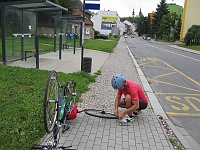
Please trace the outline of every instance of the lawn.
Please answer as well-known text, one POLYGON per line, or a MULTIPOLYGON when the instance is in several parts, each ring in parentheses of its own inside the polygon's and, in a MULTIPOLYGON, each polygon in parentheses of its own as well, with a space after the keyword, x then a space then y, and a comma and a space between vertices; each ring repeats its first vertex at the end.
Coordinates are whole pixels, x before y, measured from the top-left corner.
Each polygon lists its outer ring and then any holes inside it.
POLYGON ((194 50, 200 51, 200 45, 187 45, 189 46, 178 44, 178 46, 185 48, 191 49, 194 50))
POLYGON ((112 41, 102 40, 94 39, 96 40, 89 39, 91 40, 85 40, 84 43, 84 47, 88 49, 90 49, 102 51, 110 53, 113 52, 113 47, 116 47, 117 43, 118 42, 112 41))
MULTIPOLYGON (((0 81, 0 110, 1 108, 0 117, 1 118, 0 125, 0 149, 10 149, 14 150, 23 149, 30 149, 31 145, 35 143, 36 144, 38 143, 39 139, 43 137, 45 133, 43 121, 43 104, 44 92, 45 86, 49 71, 35 69, 5 66, 6 65, 0 65, 0 81)), ((78 72, 66 74, 59 72, 58 77, 60 82, 64 83, 68 80, 73 79, 77 84, 77 90, 78 94, 77 98, 77 102, 81 101, 80 97, 82 93, 83 93, 89 90, 88 86, 91 82, 95 82, 96 75, 91 75, 84 72, 78 72)))
MULTIPOLYGON (((103 40, 85 39, 84 42, 84 48, 102 51, 110 53, 112 52, 114 46, 115 47, 117 45, 117 41, 118 41, 120 37, 116 38, 115 39, 112 35, 109 40, 103 40), (109 41, 109 45, 108 43, 109 41)), ((15 57, 20 58, 21 52, 21 44, 20 40, 21 40, 19 37, 15 38, 8 37, 7 39, 6 37, 6 55, 7 55, 11 57, 15 57)), ((41 53, 54 51, 54 41, 52 38, 48 38, 40 37, 39 40, 39 49, 43 49, 40 51, 39 52, 41 53)), ((25 38, 24 41, 24 51, 26 50, 30 50, 34 49, 34 38, 32 37, 30 38, 25 38)), ((63 41, 63 45, 66 42, 70 44, 70 47, 74 47, 74 40, 72 39, 67 39, 67 41, 63 41)), ((80 48, 80 39, 77 39, 76 42, 76 47, 80 48)), ((2 55, 2 47, 0 47, 0 58, 2 55)), ((59 49, 58 41, 57 40, 56 48, 59 49)), ((0 39, 0 43, 2 46, 1 42, 2 42, 0 39)))

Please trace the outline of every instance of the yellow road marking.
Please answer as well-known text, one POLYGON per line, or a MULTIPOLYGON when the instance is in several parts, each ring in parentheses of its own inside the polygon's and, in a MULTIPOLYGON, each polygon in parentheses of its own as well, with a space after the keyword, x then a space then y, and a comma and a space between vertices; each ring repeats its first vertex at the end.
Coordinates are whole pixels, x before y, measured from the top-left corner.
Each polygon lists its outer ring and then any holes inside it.
POLYGON ((192 96, 200 96, 200 94, 191 94, 187 93, 189 94, 185 93, 167 93, 155 92, 155 94, 160 95, 179 95, 192 96))
POLYGON ((182 116, 189 116, 200 117, 200 114, 190 113, 182 113, 170 112, 166 112, 167 115, 171 115, 182 116))
POLYGON ((189 116, 200 117, 200 109, 192 102, 197 101, 195 102, 200 103, 200 99, 194 96, 200 96, 200 94, 198 94, 200 92, 200 88, 195 89, 168 82, 161 81, 159 80, 154 80, 157 78, 166 76, 178 73, 190 81, 199 86, 200 86, 200 83, 196 81, 182 72, 173 67, 167 63, 163 61, 158 59, 148 58, 143 60, 149 60, 152 62, 148 62, 138 65, 142 65, 154 68, 159 68, 167 70, 173 70, 173 72, 167 73, 160 75, 155 76, 151 78, 148 78, 148 80, 153 81, 160 83, 177 87, 188 90, 198 92, 197 94, 190 93, 169 93, 155 92, 155 94, 166 95, 172 95, 172 97, 170 96, 166 96, 165 98, 166 100, 171 102, 177 105, 170 105, 172 108, 173 109, 177 111, 183 111, 188 112, 191 106, 197 113, 189 113, 173 112, 169 112, 165 111, 167 115, 185 116, 189 116), (158 62, 159 61, 158 60, 164 64, 166 66, 162 68, 158 66, 152 65, 150 64, 156 62, 158 62), (186 104, 182 103, 181 98, 174 95, 183 96, 184 96, 184 99, 190 107, 189 108, 186 104), (166 68, 167 65, 170 68, 166 68), (157 61, 155 61, 156 59, 157 61))
POLYGON ((197 111, 200 111, 200 109, 194 105, 191 101, 191 100, 195 100, 199 102, 200 104, 200 100, 198 98, 194 97, 190 97, 187 96, 183 98, 197 111))
POLYGON ((153 81, 165 84, 170 85, 181 88, 193 91, 200 92, 200 90, 198 90, 186 87, 179 85, 166 82, 152 79, 148 78, 149 80, 153 80, 153 81))
POLYGON ((152 61, 148 62, 140 64, 140 65, 144 65, 156 62, 159 62, 157 61, 152 61))
POLYGON ((190 109, 186 104, 179 102, 180 100, 181 102, 181 98, 176 96, 171 96, 173 97, 169 96, 167 96, 164 98, 168 101, 172 102, 172 104, 178 104, 179 106, 174 105, 170 105, 173 109, 181 111, 180 110, 186 111, 190 109))
POLYGON ((178 72, 172 72, 170 73, 163 74, 161 75, 152 77, 155 78, 153 79, 161 77, 166 76, 177 73, 178 72))
POLYGON ((161 59, 156 58, 144 57, 146 58, 142 58, 141 60, 148 61, 159 61, 161 59))
POLYGON ((174 70, 170 68, 165 68, 157 66, 154 66, 150 65, 152 66, 148 65, 144 65, 146 66, 154 68, 157 68, 167 70, 174 70))
POLYGON ((167 63, 161 60, 162 62, 171 68, 172 68, 176 71, 182 75, 186 78, 188 79, 199 86, 200 86, 200 83, 191 78, 180 71, 173 67, 167 63))

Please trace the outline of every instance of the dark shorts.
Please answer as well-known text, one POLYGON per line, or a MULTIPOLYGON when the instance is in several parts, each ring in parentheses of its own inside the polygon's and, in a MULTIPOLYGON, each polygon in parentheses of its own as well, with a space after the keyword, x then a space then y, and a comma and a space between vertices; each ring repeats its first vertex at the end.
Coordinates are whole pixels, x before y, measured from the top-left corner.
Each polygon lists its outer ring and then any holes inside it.
MULTIPOLYGON (((148 105, 149 104, 140 99, 139 102, 139 109, 138 110, 146 109, 148 105)), ((124 99, 124 105, 126 105, 125 98, 124 99)))

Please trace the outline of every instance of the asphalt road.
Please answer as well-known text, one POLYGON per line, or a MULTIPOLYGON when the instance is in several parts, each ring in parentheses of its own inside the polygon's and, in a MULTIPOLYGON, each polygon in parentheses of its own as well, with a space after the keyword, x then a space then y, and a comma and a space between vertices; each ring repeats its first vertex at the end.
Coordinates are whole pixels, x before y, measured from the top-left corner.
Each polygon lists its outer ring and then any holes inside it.
POLYGON ((130 38, 126 38, 126 42, 133 54, 139 65, 146 77, 150 85, 157 97, 161 105, 168 116, 173 123, 178 126, 184 128, 200 145, 200 81, 200 55, 194 54, 176 49, 169 47, 170 43, 152 42, 144 40, 140 37, 130 38))

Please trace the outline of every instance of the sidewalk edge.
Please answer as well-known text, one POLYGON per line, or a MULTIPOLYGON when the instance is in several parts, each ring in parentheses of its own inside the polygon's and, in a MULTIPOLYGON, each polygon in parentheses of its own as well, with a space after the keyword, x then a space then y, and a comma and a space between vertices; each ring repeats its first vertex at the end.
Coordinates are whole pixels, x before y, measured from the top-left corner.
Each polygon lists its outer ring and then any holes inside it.
POLYGON ((186 48, 180 47, 176 45, 167 45, 170 47, 184 51, 189 52, 191 53, 200 55, 200 51, 193 50, 186 48))

